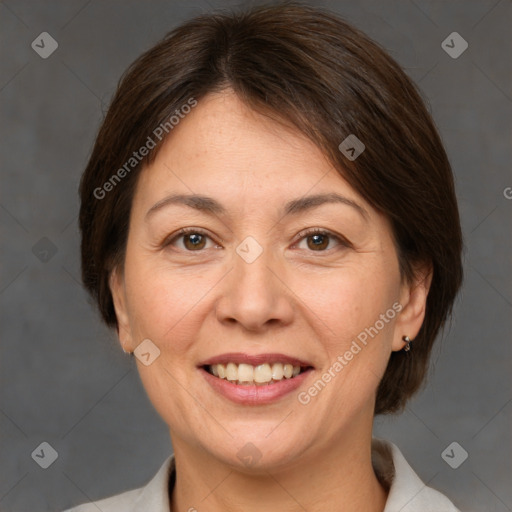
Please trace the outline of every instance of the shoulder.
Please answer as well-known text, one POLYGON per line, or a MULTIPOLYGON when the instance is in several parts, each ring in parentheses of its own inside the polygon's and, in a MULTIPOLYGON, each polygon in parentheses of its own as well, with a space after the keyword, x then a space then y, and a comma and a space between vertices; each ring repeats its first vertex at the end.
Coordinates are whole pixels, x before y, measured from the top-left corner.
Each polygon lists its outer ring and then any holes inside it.
POLYGON ((93 502, 85 503, 64 511, 65 512, 98 512, 99 509, 103 512, 118 512, 131 510, 129 507, 133 505, 140 495, 144 488, 142 486, 141 488, 124 492, 120 494, 93 502))
POLYGON ((389 441, 373 438, 372 443, 372 460, 375 472, 379 478, 389 489, 388 498, 384 512, 460 512, 448 498, 438 491, 426 485, 419 477, 408 463, 397 446, 389 441))
MULTIPOLYGON (((441 493, 423 483, 406 460, 397 446, 390 442, 381 439, 373 438, 372 443, 372 462, 376 473, 379 479, 389 490, 386 506, 383 512, 460 512, 450 500, 441 493)), ((99 501, 86 503, 69 509, 63 512, 96 512, 100 510, 104 512, 166 512, 170 511, 169 496, 169 487, 174 484, 175 474, 174 456, 170 455, 164 462, 157 473, 148 484, 143 487, 125 492, 99 501)))
POLYGON ((174 455, 169 455, 158 471, 148 483, 142 487, 124 492, 120 494, 92 502, 85 503, 66 510, 63 512, 98 512, 99 509, 103 512, 167 512, 170 510, 169 497, 169 487, 174 484, 175 476, 175 470, 174 455))

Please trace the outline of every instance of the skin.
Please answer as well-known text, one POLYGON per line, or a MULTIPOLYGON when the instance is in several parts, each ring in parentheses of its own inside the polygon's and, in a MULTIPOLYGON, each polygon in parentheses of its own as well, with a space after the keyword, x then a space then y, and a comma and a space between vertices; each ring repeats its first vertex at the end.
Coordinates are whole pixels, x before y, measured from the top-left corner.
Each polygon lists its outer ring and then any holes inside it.
POLYGON ((141 173, 133 201, 125 263, 110 276, 122 347, 131 352, 147 337, 160 349, 160 356, 148 367, 137 360, 138 371, 151 402, 168 425, 176 458, 177 480, 171 499, 172 511, 268 511, 340 511, 373 511, 383 511, 387 495, 373 471, 370 456, 375 393, 391 352, 404 348, 403 335, 415 338, 423 321, 429 281, 419 277, 411 283, 402 282, 389 222, 356 193, 325 158, 321 151, 303 135, 249 109, 230 90, 206 97, 176 126, 153 162, 141 173), (278 352, 309 361, 315 368, 301 388, 268 405, 237 405, 212 390, 196 366, 204 359, 227 352, 263 353, 278 352), (296 393, 306 390, 344 354, 357 334, 371 326, 397 301, 403 308, 306 406, 298 402, 296 393), (336 192, 363 207, 366 217, 353 207, 342 203, 327 203, 293 215, 283 215, 283 204, 302 196, 336 192), (170 194, 193 194, 211 196, 225 208, 225 213, 214 215, 175 203, 147 212, 170 194), (249 235, 261 245, 263 253, 249 265, 234 249, 249 235), (256 464, 248 468, 236 455, 250 441, 262 456, 256 464), (183 227, 200 228, 208 233, 196 249, 189 236, 176 234, 183 227), (309 235, 297 236, 307 228, 322 228, 335 236, 320 237, 320 251, 309 235))

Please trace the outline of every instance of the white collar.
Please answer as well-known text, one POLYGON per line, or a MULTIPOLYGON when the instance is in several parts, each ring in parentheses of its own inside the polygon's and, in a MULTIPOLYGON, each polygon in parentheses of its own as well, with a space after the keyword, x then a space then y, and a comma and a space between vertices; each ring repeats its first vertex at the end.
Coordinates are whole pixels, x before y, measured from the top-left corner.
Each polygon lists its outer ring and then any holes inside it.
POLYGON ((389 484, 389 492, 384 512, 460 512, 447 497, 426 485, 418 476, 406 460, 397 446, 391 442, 376 438, 372 438, 372 462, 378 478, 385 484, 389 484))
MULTIPOLYGON (((425 485, 407 462, 396 445, 391 442, 376 438, 372 438, 372 464, 379 480, 390 489, 384 512, 460 512, 449 499, 439 492, 425 485)), ((169 455, 153 478, 143 487, 92 503, 79 506, 64 512, 97 512, 98 508, 105 512, 171 512, 169 501, 169 484, 172 477, 171 488, 175 481, 175 466, 174 455, 169 455)))

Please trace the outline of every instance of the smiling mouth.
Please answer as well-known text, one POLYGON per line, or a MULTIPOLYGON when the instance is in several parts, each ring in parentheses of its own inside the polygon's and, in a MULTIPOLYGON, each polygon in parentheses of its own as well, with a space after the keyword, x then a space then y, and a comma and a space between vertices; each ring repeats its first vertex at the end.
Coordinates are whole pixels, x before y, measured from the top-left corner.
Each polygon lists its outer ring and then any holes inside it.
POLYGON ((202 368, 212 375, 220 379, 226 380, 234 384, 243 385, 252 385, 263 386, 291 379, 311 369, 311 366, 297 366, 287 363, 285 364, 277 362, 273 363, 265 363, 255 366, 243 363, 239 364, 231 363, 221 364, 204 365, 202 368))

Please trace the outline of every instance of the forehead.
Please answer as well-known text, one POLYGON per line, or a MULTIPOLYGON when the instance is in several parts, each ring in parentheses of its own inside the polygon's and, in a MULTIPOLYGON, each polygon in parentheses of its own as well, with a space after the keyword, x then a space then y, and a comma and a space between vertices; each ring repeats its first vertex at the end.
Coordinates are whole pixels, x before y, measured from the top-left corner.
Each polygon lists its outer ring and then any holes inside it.
POLYGON ((280 202, 306 195, 337 191, 369 207, 341 176, 315 144, 296 129, 287 126, 249 108, 231 91, 207 95, 173 129, 170 135, 163 144, 154 162, 141 173, 137 194, 144 202, 155 201, 172 192, 197 193, 214 196, 227 205, 244 202, 246 209, 251 203, 260 208, 270 202, 280 202))

